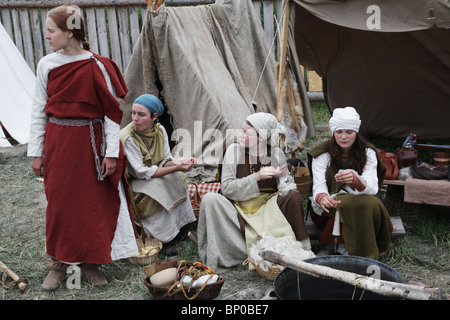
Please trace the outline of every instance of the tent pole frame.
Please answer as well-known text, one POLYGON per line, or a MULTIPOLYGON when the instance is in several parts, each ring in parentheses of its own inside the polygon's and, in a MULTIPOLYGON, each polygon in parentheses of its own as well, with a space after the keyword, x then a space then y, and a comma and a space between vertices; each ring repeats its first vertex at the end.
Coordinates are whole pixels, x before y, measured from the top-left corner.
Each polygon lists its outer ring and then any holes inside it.
POLYGON ((281 46, 280 57, 280 62, 277 83, 277 119, 280 123, 283 117, 282 94, 281 96, 282 83, 284 78, 286 66, 287 52, 287 43, 289 26, 290 10, 290 0, 287 0, 285 3, 282 26, 281 46))

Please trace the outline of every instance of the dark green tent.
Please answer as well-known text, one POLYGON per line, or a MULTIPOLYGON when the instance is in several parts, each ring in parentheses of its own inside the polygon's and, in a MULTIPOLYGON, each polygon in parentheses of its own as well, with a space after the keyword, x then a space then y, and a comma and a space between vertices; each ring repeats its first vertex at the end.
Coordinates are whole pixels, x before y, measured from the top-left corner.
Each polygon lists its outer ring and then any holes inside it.
POLYGON ((446 0, 412 0, 408 1, 390 0, 290 0, 290 30, 288 44, 288 55, 289 59, 317 72, 323 79, 324 95, 330 111, 337 107, 354 106, 362 117, 361 134, 370 137, 407 137, 412 131, 420 137, 450 137, 450 3, 446 0))

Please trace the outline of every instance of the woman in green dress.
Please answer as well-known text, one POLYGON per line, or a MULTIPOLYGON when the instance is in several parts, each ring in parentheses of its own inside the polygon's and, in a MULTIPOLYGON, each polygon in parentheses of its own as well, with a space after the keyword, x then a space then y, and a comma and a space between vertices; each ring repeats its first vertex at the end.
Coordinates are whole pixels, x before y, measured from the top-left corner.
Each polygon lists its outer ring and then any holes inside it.
POLYGON ((376 196, 383 180, 386 170, 378 155, 377 150, 358 133, 361 123, 360 116, 353 107, 335 109, 329 123, 332 136, 329 140, 319 145, 308 153, 308 164, 313 176, 313 190, 311 218, 322 231, 319 241, 327 252, 347 253, 351 255, 361 256, 376 259, 380 254, 389 250, 391 246, 391 235, 393 228, 387 211, 380 199, 376 196))

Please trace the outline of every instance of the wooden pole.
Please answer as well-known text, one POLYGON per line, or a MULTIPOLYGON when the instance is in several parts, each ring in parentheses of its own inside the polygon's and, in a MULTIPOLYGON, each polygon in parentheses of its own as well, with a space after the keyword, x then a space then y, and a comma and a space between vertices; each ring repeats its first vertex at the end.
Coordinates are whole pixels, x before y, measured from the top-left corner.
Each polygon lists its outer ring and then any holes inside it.
POLYGON ((328 278, 341 281, 354 286, 377 293, 381 295, 413 300, 446 300, 435 288, 427 288, 420 286, 393 282, 382 280, 345 271, 335 269, 325 266, 318 265, 295 259, 282 255, 272 251, 264 251, 258 254, 265 260, 308 274, 312 276, 328 278))
POLYGON ((13 280, 16 285, 17 283, 18 288, 23 291, 26 289, 27 285, 27 283, 25 279, 22 279, 4 264, 4 263, 0 261, 0 269, 4 272, 13 280))
POLYGON ((277 83, 277 119, 280 123, 282 121, 283 109, 282 101, 283 101, 281 93, 282 85, 285 73, 286 66, 287 52, 287 43, 289 26, 290 8, 290 0, 288 0, 285 4, 284 12, 283 16, 282 29, 280 57, 279 69, 277 83))

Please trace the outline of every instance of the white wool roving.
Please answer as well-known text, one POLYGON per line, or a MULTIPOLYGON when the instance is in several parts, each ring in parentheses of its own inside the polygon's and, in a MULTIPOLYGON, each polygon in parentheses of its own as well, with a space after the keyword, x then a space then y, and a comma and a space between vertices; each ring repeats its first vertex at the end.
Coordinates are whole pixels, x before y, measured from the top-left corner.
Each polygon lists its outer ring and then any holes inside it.
MULTIPOLYGON (((215 275, 203 275, 196 279, 195 280, 190 276, 186 274, 182 277, 181 281, 185 286, 200 287, 204 284, 207 283, 209 284, 217 282, 218 278, 218 275, 214 274, 215 275)), ((179 288, 181 283, 177 283, 177 288, 179 288)))
MULTIPOLYGON (((307 250, 303 249, 301 242, 297 241, 290 235, 285 236, 276 238, 263 232, 261 239, 250 248, 249 252, 249 256, 253 261, 256 264, 264 271, 268 271, 269 266, 275 265, 271 262, 265 260, 258 254, 263 251, 268 250, 290 257, 290 258, 303 260, 316 257, 315 255, 311 250, 307 250)), ((278 266, 282 269, 285 268, 282 266, 278 266)))
POLYGON ((294 179, 291 175, 288 174, 284 176, 279 178, 278 185, 278 193, 279 197, 284 197, 288 192, 292 190, 293 191, 297 190, 297 186, 294 179))

